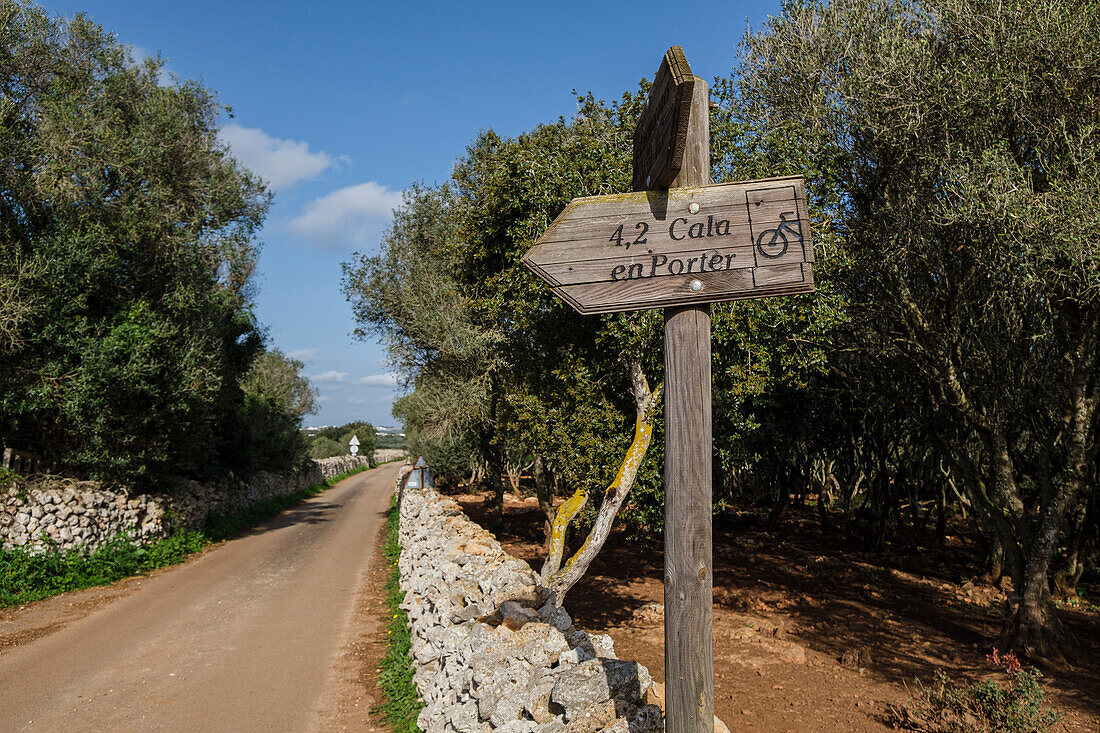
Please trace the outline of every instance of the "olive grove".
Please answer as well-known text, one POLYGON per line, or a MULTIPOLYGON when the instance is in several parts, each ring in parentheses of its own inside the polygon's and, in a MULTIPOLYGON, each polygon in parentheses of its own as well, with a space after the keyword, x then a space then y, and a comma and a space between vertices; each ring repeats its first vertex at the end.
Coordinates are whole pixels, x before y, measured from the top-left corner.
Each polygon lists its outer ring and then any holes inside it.
MULTIPOLYGON (((792 502, 815 503, 822 529, 865 549, 942 546, 951 524, 968 523, 986 546, 986 578, 1011 590, 1004 642, 1034 657, 1058 659, 1071 648, 1053 607, 1097 561, 1097 431, 1100 412, 1100 63, 1100 7, 1067 2, 791 0, 759 30, 747 33, 731 75, 712 85, 712 163, 715 182, 792 174, 805 176, 818 248, 816 295, 713 305, 714 513, 761 506, 775 526, 792 502)), ((662 381, 660 314, 651 312, 582 317, 554 298, 518 260, 572 197, 630 190, 631 138, 647 83, 638 91, 610 104, 581 95, 576 114, 509 139, 487 131, 472 142, 447 183, 410 189, 378 256, 357 255, 345 268, 345 288, 364 334, 383 334, 412 390, 394 409, 410 431, 412 448, 440 464, 445 481, 473 480, 501 500, 505 474, 526 470, 546 517, 547 579, 565 567, 563 544, 586 549, 583 533, 567 539, 564 526, 575 515, 582 527, 603 528, 586 499, 600 491, 635 536, 661 532, 663 425, 659 405, 651 417, 649 445, 624 498, 613 490, 637 414, 635 372, 656 388, 662 381)))

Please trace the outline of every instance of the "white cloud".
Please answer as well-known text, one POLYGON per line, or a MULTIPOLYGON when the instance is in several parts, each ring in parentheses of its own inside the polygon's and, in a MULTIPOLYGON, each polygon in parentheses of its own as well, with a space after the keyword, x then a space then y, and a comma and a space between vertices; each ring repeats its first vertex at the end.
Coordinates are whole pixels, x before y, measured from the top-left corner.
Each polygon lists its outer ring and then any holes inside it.
POLYGON ((275 189, 282 189, 299 181, 315 177, 334 163, 334 159, 323 151, 311 152, 307 142, 282 139, 270 136, 260 128, 246 128, 236 124, 227 124, 219 132, 220 139, 230 147, 234 156, 250 169, 266 181, 275 189))
POLYGON ((307 363, 314 361, 317 357, 320 349, 314 348, 304 348, 292 351, 287 354, 289 358, 298 360, 307 363))
POLYGON ((323 247, 334 249, 344 249, 351 245, 362 246, 373 242, 390 221, 392 212, 402 201, 401 193, 373 181, 339 189, 307 204, 302 214, 292 220, 290 226, 295 233, 323 247))
POLYGON ((399 386, 399 376, 393 372, 387 373, 370 375, 360 378, 357 383, 366 386, 399 386))
POLYGON ((346 372, 340 372, 333 370, 332 370, 316 375, 312 375, 308 378, 315 383, 342 383, 349 374, 346 372))

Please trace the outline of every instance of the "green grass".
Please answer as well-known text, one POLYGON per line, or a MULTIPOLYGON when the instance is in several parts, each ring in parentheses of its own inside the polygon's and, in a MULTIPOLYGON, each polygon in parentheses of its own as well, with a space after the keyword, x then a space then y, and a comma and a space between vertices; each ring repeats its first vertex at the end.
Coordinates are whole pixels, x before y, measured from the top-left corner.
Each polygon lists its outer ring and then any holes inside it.
POLYGON ((304 499, 317 494, 341 480, 367 469, 362 467, 286 496, 261 502, 244 511, 216 518, 201 532, 181 529, 168 537, 141 545, 121 536, 90 552, 84 549, 61 551, 57 549, 34 555, 20 550, 0 550, 0 608, 18 605, 46 598, 63 592, 107 584, 181 562, 210 543, 230 538, 261 521, 280 512, 304 499))
POLYGON ((392 567, 384 590, 389 611, 386 619, 387 635, 387 650, 379 666, 379 685, 382 689, 383 701, 371 711, 379 714, 390 728, 397 733, 419 733, 416 721, 423 705, 413 682, 414 667, 411 652, 411 640, 406 612, 398 607, 404 596, 399 584, 399 574, 397 563, 401 549, 398 540, 398 512, 395 498, 387 517, 387 532, 383 548, 384 554, 392 567))

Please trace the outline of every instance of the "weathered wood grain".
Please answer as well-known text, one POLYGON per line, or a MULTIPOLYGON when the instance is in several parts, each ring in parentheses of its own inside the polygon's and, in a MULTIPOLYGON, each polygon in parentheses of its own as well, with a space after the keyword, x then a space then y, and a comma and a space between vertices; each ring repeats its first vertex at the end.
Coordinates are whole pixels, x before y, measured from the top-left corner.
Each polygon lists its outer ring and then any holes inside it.
POLYGON ((799 218, 804 220, 806 198, 803 178, 799 177, 778 178, 674 188, 658 191, 624 193, 573 199, 537 240, 536 244, 549 241, 561 241, 576 238, 576 234, 558 233, 559 228, 571 226, 582 228, 589 226, 587 219, 625 220, 649 219, 663 221, 682 215, 693 202, 700 206, 699 215, 704 218, 709 214, 728 210, 740 225, 748 222, 748 213, 768 204, 784 201, 794 201, 800 206, 799 218))
MULTIPOLYGON (((797 280, 790 272, 799 271, 798 286, 781 294, 813 292, 812 267, 770 271, 758 277, 746 277, 733 271, 814 262, 815 258, 803 179, 791 177, 725 184, 679 187, 668 190, 575 199, 524 256, 522 262, 581 313, 598 313, 775 295, 762 287, 782 282, 792 284, 797 280), (681 275, 700 275, 701 290, 685 292, 692 279, 681 275)), ((709 161, 700 148, 685 157, 681 179, 700 180, 709 161)))
POLYGON ((667 189, 681 169, 687 137, 693 86, 695 81, 681 46, 673 46, 667 51, 655 76, 645 108, 640 116, 634 137, 633 172, 633 184, 636 191, 651 189, 667 189))
POLYGON ((788 247, 787 252, 773 259, 765 259, 750 244, 733 247, 691 248, 679 249, 662 254, 639 252, 614 258, 590 259, 533 266, 546 281, 555 287, 592 283, 624 281, 629 279, 648 280, 679 276, 675 271, 682 269, 684 274, 710 274, 732 270, 749 269, 759 266, 772 267, 781 264, 806 262, 801 246, 788 247))
POLYGON ((572 285, 555 288, 555 292, 579 312, 587 315, 676 306, 810 293, 815 289, 812 267, 808 262, 766 268, 744 269, 728 272, 684 275, 646 280, 646 291, 639 293, 637 281, 572 285), (698 280, 702 287, 698 292, 691 289, 692 280, 698 280))
POLYGON ((587 215, 602 208, 596 203, 585 209, 574 209, 570 216, 538 238, 527 257, 536 260, 549 257, 556 261, 563 261, 594 250, 606 250, 610 253, 621 253, 628 242, 634 248, 633 240, 643 236, 647 241, 646 246, 673 247, 689 238, 688 231, 694 223, 702 224, 704 237, 709 223, 712 232, 709 238, 730 238, 751 244, 762 231, 776 228, 783 220, 801 230, 804 242, 811 243, 810 228, 803 203, 793 198, 765 202, 753 208, 753 214, 750 218, 743 193, 737 192, 723 202, 699 206, 697 213, 690 212, 690 201, 680 202, 657 217, 646 211, 598 216, 587 215), (616 230, 621 224, 623 245, 615 244, 616 230), (728 234, 717 234, 717 224, 727 222, 721 229, 728 229, 728 234), (641 232, 637 224, 645 224, 645 232, 641 232))
MULTIPOLYGON (((665 650, 666 730, 670 733, 713 733, 712 545, 711 532, 712 495, 711 350, 709 305, 669 308, 665 312, 666 446, 665 469, 665 650)), ((684 165, 676 184, 709 184, 709 96, 706 81, 696 79, 684 165)), ((737 270, 731 274, 741 278, 754 270, 737 270)))

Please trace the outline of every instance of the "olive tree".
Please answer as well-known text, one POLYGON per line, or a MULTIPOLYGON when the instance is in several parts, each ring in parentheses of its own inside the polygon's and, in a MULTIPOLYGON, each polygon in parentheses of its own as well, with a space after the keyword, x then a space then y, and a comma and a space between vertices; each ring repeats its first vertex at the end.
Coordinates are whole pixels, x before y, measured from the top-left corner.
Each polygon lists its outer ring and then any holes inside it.
POLYGON ((0 1, 0 400, 0 437, 6 445, 42 455, 47 464, 82 475, 148 484, 166 473, 205 474, 233 460, 240 379, 264 341, 251 314, 250 279, 256 256, 255 238, 269 201, 259 180, 238 165, 215 136, 222 109, 211 91, 194 82, 161 83, 161 60, 133 61, 128 47, 80 14, 71 20, 53 19, 29 2, 0 1))
POLYGON ((911 380, 909 413, 923 410, 935 427, 927 437, 975 507, 989 536, 999 545, 1014 589, 1014 612, 1004 632, 1013 648, 1038 656, 1059 657, 1063 633, 1051 602, 1048 577, 1060 530, 1070 510, 1081 502, 1097 457, 1097 409, 1100 402, 1100 144, 1100 57, 1094 46, 1100 27, 1100 6, 1093 4, 988 0, 785 2, 782 13, 744 41, 743 54, 726 101, 745 131, 744 145, 768 152, 809 177, 811 188, 835 187, 838 195, 824 211, 827 227, 837 236, 845 266, 837 278, 868 341, 847 344, 857 350, 879 349, 897 366, 896 381, 911 380))
POLYGON ((306 456, 308 448, 301 432, 302 420, 306 415, 318 412, 317 391, 302 374, 303 362, 287 357, 278 349, 262 352, 253 362, 241 380, 241 388, 244 400, 239 412, 242 425, 242 453, 238 464, 249 470, 281 471, 295 468, 306 456))

